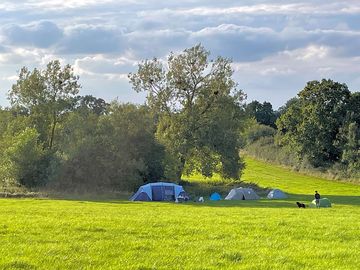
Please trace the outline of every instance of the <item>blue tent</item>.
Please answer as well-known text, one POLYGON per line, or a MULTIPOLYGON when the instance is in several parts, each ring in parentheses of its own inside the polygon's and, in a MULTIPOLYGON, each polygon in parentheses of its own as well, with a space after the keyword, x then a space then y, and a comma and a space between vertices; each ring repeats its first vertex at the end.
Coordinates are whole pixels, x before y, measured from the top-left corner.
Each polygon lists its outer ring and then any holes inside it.
POLYGON ((174 201, 180 196, 184 196, 185 198, 186 194, 185 191, 182 186, 171 183, 162 182, 158 182, 156 183, 152 183, 141 186, 138 190, 130 199, 132 201, 174 201))
POLYGON ((210 199, 211 200, 216 201, 221 200, 221 195, 215 192, 216 193, 211 194, 210 199))

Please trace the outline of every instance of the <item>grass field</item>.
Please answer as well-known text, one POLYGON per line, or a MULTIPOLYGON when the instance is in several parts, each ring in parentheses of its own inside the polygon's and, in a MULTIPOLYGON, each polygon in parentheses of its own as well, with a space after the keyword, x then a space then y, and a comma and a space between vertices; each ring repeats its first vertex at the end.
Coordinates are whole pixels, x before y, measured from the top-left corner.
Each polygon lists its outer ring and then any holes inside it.
POLYGON ((190 203, 184 204, 162 203, 150 203, 119 201, 40 200, 30 199, 0 199, 0 269, 255 269, 360 269, 360 186, 356 185, 323 180, 298 174, 247 158, 247 168, 243 178, 247 181, 256 183, 263 187, 279 187, 290 194, 289 199, 278 201, 261 200, 257 201, 190 203), (310 202, 314 189, 319 190, 323 197, 329 197, 335 205, 330 209, 299 209, 295 207, 294 201, 310 202))

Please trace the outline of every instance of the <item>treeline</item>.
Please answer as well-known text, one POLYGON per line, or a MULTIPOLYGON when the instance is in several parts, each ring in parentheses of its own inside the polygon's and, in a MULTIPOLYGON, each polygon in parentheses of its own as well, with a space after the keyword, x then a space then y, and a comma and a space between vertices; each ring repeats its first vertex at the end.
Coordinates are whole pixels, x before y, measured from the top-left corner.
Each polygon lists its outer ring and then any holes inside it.
POLYGON ((143 183, 162 180, 178 182, 183 175, 195 172, 210 178, 215 172, 225 179, 240 179, 244 164, 239 154, 241 148, 258 157, 298 168, 315 168, 325 171, 333 171, 342 177, 359 177, 360 161, 360 93, 351 93, 346 85, 327 80, 309 82, 301 92, 275 112, 270 103, 255 101, 245 104, 245 96, 232 78, 231 60, 220 57, 210 60, 210 53, 199 44, 178 54, 170 54, 167 63, 154 59, 141 62, 136 72, 128 75, 134 91, 147 93, 146 105, 123 104, 116 101, 109 103, 100 98, 79 95, 80 83, 71 66, 62 66, 59 61, 51 61, 44 70, 22 68, 18 79, 9 92, 10 107, 0 109, 0 187, 22 186, 28 188, 44 187, 59 190, 82 191, 132 191, 143 183))
POLYGON ((3 188, 19 185, 29 188, 43 187, 60 190, 80 191, 93 190, 123 190, 132 191, 142 183, 162 180, 171 181, 179 181, 181 176, 195 171, 207 176, 217 173, 226 178, 239 179, 243 166, 239 153, 242 141, 240 136, 244 114, 243 105, 244 95, 233 80, 230 60, 220 57, 213 60, 209 59, 209 53, 202 46, 198 45, 177 55, 171 53, 166 64, 154 59, 141 62, 136 73, 128 75, 135 91, 148 93, 146 105, 123 104, 116 102, 106 103, 103 99, 91 96, 79 96, 79 78, 75 76, 71 65, 62 66, 59 61, 51 61, 44 70, 22 68, 17 81, 9 92, 10 107, 0 109, 0 178, 3 188))
POLYGON ((115 102, 108 104, 102 99, 91 96, 78 96, 80 85, 70 66, 61 67, 58 61, 48 63, 46 70, 36 70, 30 71, 23 67, 16 83, 9 92, 11 107, 0 111, 0 178, 4 187, 15 185, 21 185, 29 188, 45 186, 58 189, 107 189, 128 190, 144 181, 153 181, 162 176, 162 160, 164 153, 164 148, 155 139, 155 125, 146 107, 127 104, 120 104, 115 102))
POLYGON ((279 111, 274 113, 277 117, 275 128, 270 124, 260 125, 258 121, 244 133, 248 143, 246 148, 248 152, 261 158, 292 166, 298 169, 307 169, 325 172, 339 178, 360 178, 360 92, 351 93, 345 84, 323 79, 322 81, 314 81, 308 82, 304 89, 299 92, 297 97, 290 100, 279 111))

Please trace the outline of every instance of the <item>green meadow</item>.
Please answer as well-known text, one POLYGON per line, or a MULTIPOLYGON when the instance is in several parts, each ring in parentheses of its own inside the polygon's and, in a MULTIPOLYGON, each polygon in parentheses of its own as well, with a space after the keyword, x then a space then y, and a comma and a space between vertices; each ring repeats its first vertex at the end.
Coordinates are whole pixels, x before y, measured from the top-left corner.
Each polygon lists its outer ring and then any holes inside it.
POLYGON ((285 169, 247 158, 247 168, 242 178, 247 182, 254 183, 262 187, 274 187, 282 189, 290 195, 289 199, 272 201, 265 199, 258 201, 227 201, 198 203, 192 202, 183 204, 161 203, 129 202, 125 200, 60 200, 38 199, 0 199, 0 269, 255 269, 360 269, 360 185, 326 180, 296 173, 285 169), (312 200, 314 189, 333 202, 333 208, 324 209, 298 209, 294 203, 298 200, 307 204, 312 200))

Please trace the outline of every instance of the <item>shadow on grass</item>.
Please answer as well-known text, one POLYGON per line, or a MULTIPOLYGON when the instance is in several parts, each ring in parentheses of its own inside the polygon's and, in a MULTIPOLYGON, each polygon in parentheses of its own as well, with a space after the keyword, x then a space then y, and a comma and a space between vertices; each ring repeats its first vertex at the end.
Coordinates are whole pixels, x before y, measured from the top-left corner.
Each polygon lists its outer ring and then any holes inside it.
MULTIPOLYGON (((310 202, 314 199, 314 195, 304 194, 288 194, 289 198, 281 200, 275 200, 265 199, 263 194, 261 200, 230 200, 210 201, 209 196, 204 196, 205 200, 205 203, 200 203, 193 200, 187 201, 189 202, 175 204, 174 202, 137 202, 129 201, 127 196, 121 196, 117 198, 93 197, 93 198, 85 196, 86 197, 64 198, 52 198, 56 200, 76 202, 80 204, 95 203, 119 205, 130 205, 142 207, 146 204, 155 207, 161 205, 176 206, 211 207, 236 207, 259 208, 297 208, 296 202, 300 202, 309 206, 310 202)), ((352 196, 330 195, 323 194, 321 198, 327 198, 335 205, 343 205, 360 206, 360 196, 352 196)), ((196 197, 192 196, 191 198, 195 199, 196 197)))
MULTIPOLYGON (((346 205, 360 206, 360 196, 337 195, 328 195, 324 194, 323 196, 322 194, 322 198, 328 198, 333 204, 346 205)), ((305 201, 310 202, 314 199, 314 195, 296 194, 290 194, 290 196, 288 200, 297 201, 305 201)))
POLYGON ((230 200, 211 201, 207 200, 206 202, 202 203, 191 201, 186 202, 182 203, 168 202, 146 202, 138 201, 114 200, 82 200, 84 201, 64 199, 62 200, 66 201, 70 201, 75 203, 84 204, 88 204, 97 203, 102 204, 125 205, 130 205, 134 206, 143 207, 146 205, 146 207, 152 206, 155 207, 161 206, 178 207, 188 207, 188 206, 201 208, 202 207, 236 207, 262 208, 292 208, 296 207, 295 202, 280 200, 250 200, 244 201, 234 200, 228 201, 230 200))
MULTIPOLYGON (((281 200, 272 200, 268 199, 254 200, 247 200, 243 201, 239 200, 233 200, 229 201, 225 200, 215 201, 209 201, 204 203, 200 203, 194 202, 186 203, 189 205, 200 207, 237 207, 260 208, 297 208, 296 202, 302 202, 308 207, 311 202, 314 198, 313 195, 297 194, 289 194, 289 198, 281 200)), ((360 196, 347 196, 330 195, 326 196, 322 196, 328 198, 334 205, 343 205, 360 206, 360 196)))
POLYGON ((209 197, 212 193, 217 192, 223 197, 227 195, 231 189, 240 187, 247 188, 252 188, 258 195, 263 197, 266 196, 271 189, 261 187, 254 183, 245 182, 241 181, 211 181, 213 180, 205 181, 192 181, 182 180, 180 183, 186 191, 192 198, 201 196, 205 197, 205 196, 209 197))
MULTIPOLYGON (((76 202, 82 204, 91 203, 132 205, 141 207, 145 204, 154 206, 155 207, 159 205, 170 205, 201 207, 237 207, 260 208, 297 208, 296 201, 306 204, 308 206, 314 198, 312 194, 288 194, 288 199, 278 200, 273 200, 265 199, 269 189, 262 188, 254 184, 250 184, 241 182, 213 182, 210 184, 206 182, 192 182, 182 181, 182 184, 192 199, 189 202, 176 204, 173 202, 135 202, 129 201, 131 194, 120 193, 104 194, 71 194, 46 198, 55 200, 76 202), (249 200, 245 201, 237 200, 229 201, 225 200, 215 201, 210 201, 209 197, 212 192, 217 192, 221 194, 222 198, 226 196, 231 188, 240 186, 251 187, 264 199, 258 200, 249 200), (193 202, 199 196, 203 196, 205 199, 205 203, 193 202)), ((327 198, 335 205, 343 205, 360 206, 360 196, 353 196, 331 195, 322 194, 322 198, 327 198)))
MULTIPOLYGON (((261 200, 229 200, 211 201, 207 198, 205 198, 206 202, 202 203, 191 201, 186 202, 177 204, 173 202, 135 202, 124 200, 92 200, 78 201, 78 203, 94 203, 126 205, 131 205, 140 207, 152 205, 154 207, 168 205, 166 206, 187 207, 189 206, 194 207, 211 207, 228 207, 263 208, 297 208, 296 202, 298 201, 304 203, 308 208, 310 203, 313 199, 313 195, 297 194, 288 194, 289 198, 281 200, 259 199, 261 200)), ((330 195, 328 196, 322 196, 328 198, 332 202, 334 206, 339 205, 343 205, 360 206, 360 196, 344 196, 330 195)), ((75 199, 70 201, 76 201, 75 199)))
POLYGON ((243 208, 241 207, 250 208, 293 208, 297 206, 292 202, 284 201, 276 200, 278 201, 262 200, 253 200, 243 201, 235 200, 229 201, 225 200, 221 200, 219 201, 211 201, 203 203, 198 203, 192 202, 186 204, 196 207, 216 207, 214 208, 221 207, 236 207, 243 208))

